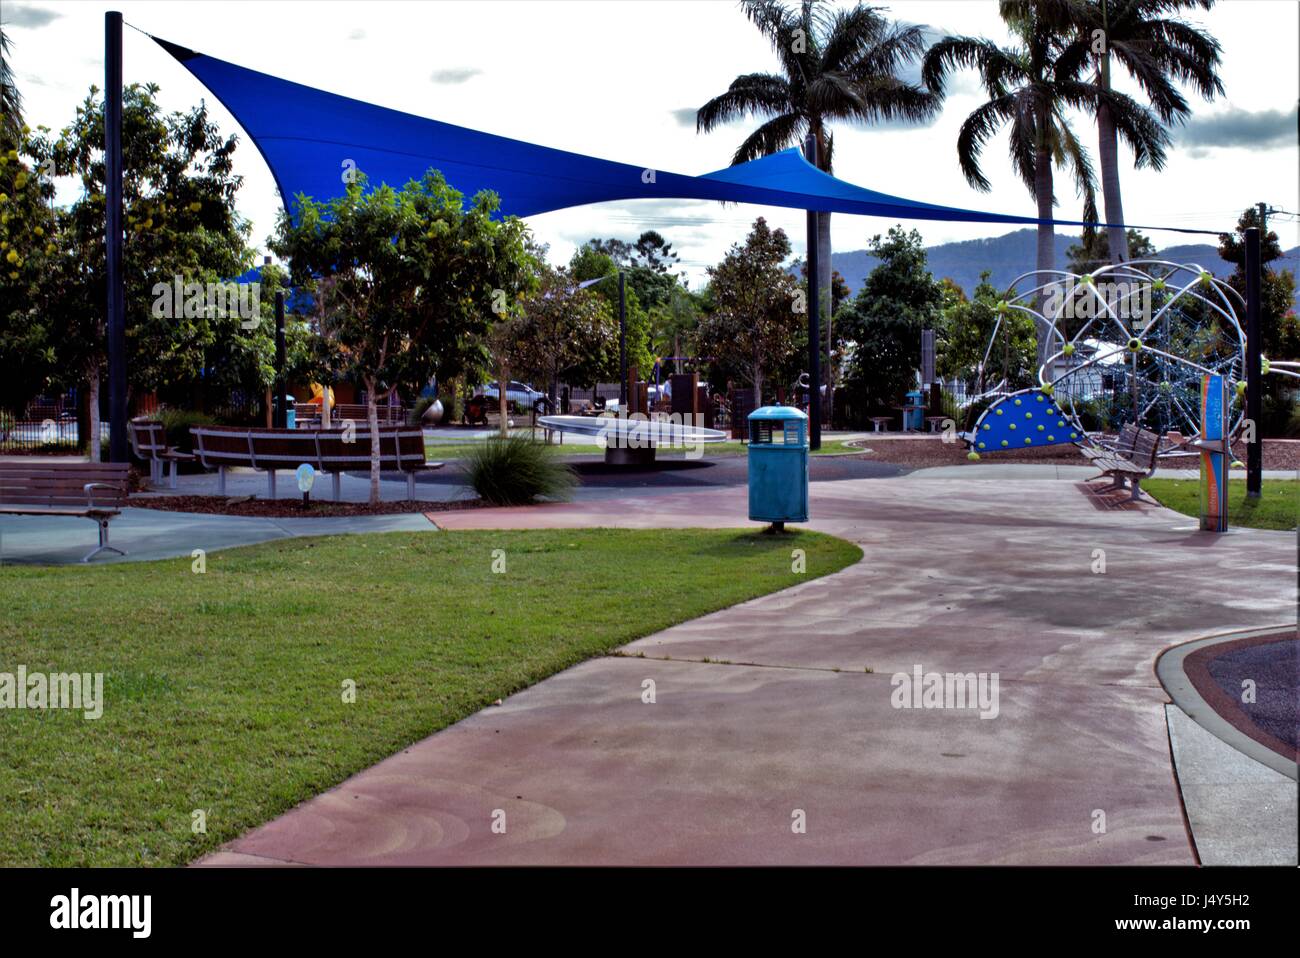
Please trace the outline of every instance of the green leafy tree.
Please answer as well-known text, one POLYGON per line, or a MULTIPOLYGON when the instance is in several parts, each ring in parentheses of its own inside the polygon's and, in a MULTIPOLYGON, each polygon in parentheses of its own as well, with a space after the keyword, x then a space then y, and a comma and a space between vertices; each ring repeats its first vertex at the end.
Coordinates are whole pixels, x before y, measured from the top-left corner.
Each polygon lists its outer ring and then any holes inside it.
POLYGON ((651 345, 656 355, 677 357, 682 355, 682 351, 692 339, 701 319, 702 309, 699 297, 679 285, 673 285, 667 301, 654 306, 650 311, 651 345))
POLYGON ((1000 292, 989 282, 990 270, 981 272, 980 281, 969 300, 955 283, 944 288, 943 318, 936 344, 936 365, 938 374, 948 380, 961 380, 981 391, 994 387, 1004 378, 1011 389, 1027 386, 1035 381, 1036 362, 1035 332, 1033 319, 1021 311, 1009 310, 999 313, 998 304, 1014 296, 1006 292, 1000 292))
POLYGON ((417 387, 468 338, 485 339, 494 317, 510 314, 526 276, 525 227, 516 217, 493 218, 500 204, 495 194, 481 191, 468 206, 437 170, 430 170, 421 180, 408 182, 399 191, 384 183, 368 191, 365 176, 358 176, 341 196, 323 203, 301 195, 296 198, 296 219, 282 213, 272 248, 290 263, 293 282, 316 293, 317 320, 326 365, 335 376, 361 382, 367 393, 367 418, 371 437, 370 502, 379 502, 380 461, 377 396, 393 386, 417 387))
POLYGON ((554 386, 560 380, 588 388, 602 379, 618 375, 618 327, 607 300, 590 289, 579 289, 569 269, 544 266, 538 286, 522 299, 517 315, 501 324, 501 335, 496 338, 497 348, 504 353, 510 369, 545 385, 554 407, 554 386))
MULTIPOLYGON (((626 354, 629 367, 635 367, 641 377, 647 376, 655 363, 650 347, 651 333, 651 318, 637 289, 636 280, 649 280, 650 288, 657 288, 660 283, 673 284, 672 279, 647 268, 624 267, 625 281, 626 354)), ((617 251, 618 240, 592 240, 577 249, 570 261, 569 269, 576 283, 599 279, 605 280, 589 287, 608 302, 616 324, 618 319, 618 305, 619 297, 617 275, 620 269, 619 260, 607 250, 613 247, 617 251)))
POLYGON ((895 226, 884 236, 876 235, 868 242, 869 251, 880 260, 852 301, 839 313, 840 327, 851 347, 844 387, 854 408, 860 410, 897 405, 914 382, 921 357, 921 331, 927 328, 938 329, 942 320, 943 287, 930 275, 921 233, 895 226))
MULTIPOLYGON (((778 0, 741 0, 744 13, 770 43, 779 63, 779 71, 750 73, 736 77, 725 92, 709 100, 697 112, 697 132, 705 133, 751 116, 765 119, 738 147, 731 161, 736 165, 798 145, 809 133, 816 138, 818 168, 833 173, 834 142, 830 124, 841 121, 867 124, 885 121, 922 122, 937 113, 940 100, 930 92, 901 78, 906 67, 922 55, 925 41, 923 27, 892 23, 878 8, 859 3, 844 10, 809 0, 792 9, 778 0)), ((827 329, 828 371, 832 313, 830 213, 818 215, 819 313, 827 329)))
POLYGON ((672 244, 667 242, 661 234, 653 230, 649 230, 642 233, 634 245, 636 264, 660 274, 670 274, 678 264, 679 254, 672 249, 672 244))
MULTIPOLYGON (((1283 252, 1277 233, 1263 228, 1260 245, 1262 274, 1260 319, 1263 355, 1270 360, 1300 361, 1300 323, 1295 310, 1296 277, 1290 269, 1273 270, 1268 264, 1282 258, 1283 252)), ((1265 420, 1260 426, 1262 431, 1274 435, 1291 420, 1300 415, 1294 378, 1270 375, 1263 378, 1262 406, 1265 420)), ((1235 266, 1227 282, 1245 299, 1245 229, 1264 227, 1257 207, 1243 211, 1235 233, 1219 234, 1219 256, 1235 266)), ((1245 328, 1244 315, 1238 318, 1245 328)))
POLYGON ((772 230, 760 216, 743 245, 735 244, 721 263, 708 269, 712 311, 701 320, 697 332, 697 351, 737 370, 743 381, 752 386, 755 404, 761 406, 764 383, 795 356, 797 336, 803 317, 796 282, 783 265, 790 254, 790 242, 782 229, 772 230))
MULTIPOLYGON (((1072 273, 1087 274, 1113 262, 1110 250, 1111 242, 1107 235, 1096 229, 1085 228, 1079 243, 1071 245, 1067 250, 1067 267, 1072 273)), ((1125 247, 1128 253, 1123 260, 1153 257, 1156 253, 1155 246, 1147 236, 1134 229, 1129 228, 1127 232, 1125 247)))
MULTIPOLYGON (((157 102, 158 86, 133 84, 124 89, 122 127, 124 232, 123 269, 129 390, 152 390, 196 380, 206 368, 205 353, 222 336, 246 333, 223 303, 213 306, 205 296, 202 310, 173 302, 161 308, 159 289, 226 282, 248 270, 253 254, 247 243, 249 226, 234 209, 240 178, 232 173, 236 137, 223 138, 202 104, 188 111, 164 114, 157 102)), ((50 321, 50 343, 64 385, 88 384, 89 456, 99 458, 98 395, 106 364, 105 309, 106 300, 104 123, 102 98, 94 87, 59 136, 41 135, 29 147, 43 175, 76 179, 82 195, 67 208, 56 209, 56 229, 41 276, 41 306, 50 321)))
POLYGON ((40 175, 42 170, 39 144, 32 140, 30 127, 0 124, 0 367, 6 371, 0 379, 0 409, 19 415, 28 401, 45 388, 55 375, 54 326, 43 306, 42 285, 58 250, 56 217, 52 205, 54 190, 52 179, 40 175))

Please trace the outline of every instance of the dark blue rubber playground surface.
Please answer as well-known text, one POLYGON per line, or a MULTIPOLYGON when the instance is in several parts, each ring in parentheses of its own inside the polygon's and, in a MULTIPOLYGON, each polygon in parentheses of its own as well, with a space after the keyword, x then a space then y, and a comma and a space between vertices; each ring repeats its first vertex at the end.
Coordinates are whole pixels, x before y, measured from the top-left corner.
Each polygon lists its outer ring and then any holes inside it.
POLYGON ((1200 692, 1220 714, 1247 735, 1293 758, 1300 749, 1300 704, 1300 641, 1293 632, 1279 635, 1209 647, 1189 657, 1187 673, 1200 692), (1254 702, 1243 701, 1250 683, 1254 683, 1254 702), (1213 689, 1203 688, 1207 676, 1213 683, 1213 689), (1250 725, 1263 735, 1253 734, 1250 725))

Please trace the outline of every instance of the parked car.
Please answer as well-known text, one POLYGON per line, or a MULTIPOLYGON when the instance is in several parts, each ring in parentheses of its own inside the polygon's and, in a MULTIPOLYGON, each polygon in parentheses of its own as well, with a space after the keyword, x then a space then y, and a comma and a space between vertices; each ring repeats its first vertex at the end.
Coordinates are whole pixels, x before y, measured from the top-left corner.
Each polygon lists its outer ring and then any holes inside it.
MULTIPOLYGON (((507 402, 519 408, 533 408, 539 413, 544 413, 550 408, 550 401, 546 394, 524 383, 517 381, 508 381, 506 391, 507 402)), ((498 383, 494 382, 483 387, 480 394, 488 399, 499 402, 499 388, 498 383)))

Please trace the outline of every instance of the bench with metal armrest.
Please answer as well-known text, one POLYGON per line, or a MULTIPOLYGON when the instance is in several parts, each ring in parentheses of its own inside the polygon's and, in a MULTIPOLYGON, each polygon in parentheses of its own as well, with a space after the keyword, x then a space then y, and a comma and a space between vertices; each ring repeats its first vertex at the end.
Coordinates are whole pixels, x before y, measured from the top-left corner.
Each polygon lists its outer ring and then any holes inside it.
MULTIPOLYGON (((1141 494, 1140 481, 1154 473, 1161 443, 1161 435, 1142 428, 1126 426, 1125 431, 1132 429, 1130 446, 1126 448, 1117 444, 1116 448, 1091 457, 1091 464, 1101 470, 1101 476, 1093 478, 1111 477, 1112 481, 1111 489, 1122 489, 1127 479, 1131 487, 1131 500, 1138 500, 1141 494)), ((1126 437, 1122 430, 1121 440, 1126 437)))
POLYGON ((86 518, 96 522, 99 530, 99 545, 80 561, 87 562, 101 552, 110 551, 125 556, 125 551, 109 545, 108 526, 110 520, 120 514, 129 494, 129 465, 125 463, 56 462, 44 463, 0 461, 0 514, 69 516, 86 518))

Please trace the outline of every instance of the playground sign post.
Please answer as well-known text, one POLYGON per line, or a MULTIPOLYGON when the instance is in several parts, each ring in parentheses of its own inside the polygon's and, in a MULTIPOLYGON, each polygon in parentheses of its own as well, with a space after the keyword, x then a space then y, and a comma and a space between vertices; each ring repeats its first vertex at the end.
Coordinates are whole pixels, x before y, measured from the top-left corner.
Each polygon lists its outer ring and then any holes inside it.
POLYGON ((1202 377, 1201 404, 1201 437, 1195 444, 1200 448, 1202 489, 1201 496, 1200 528, 1205 531, 1226 532, 1228 527, 1228 479, 1230 460, 1227 385, 1223 375, 1207 374, 1202 377))

